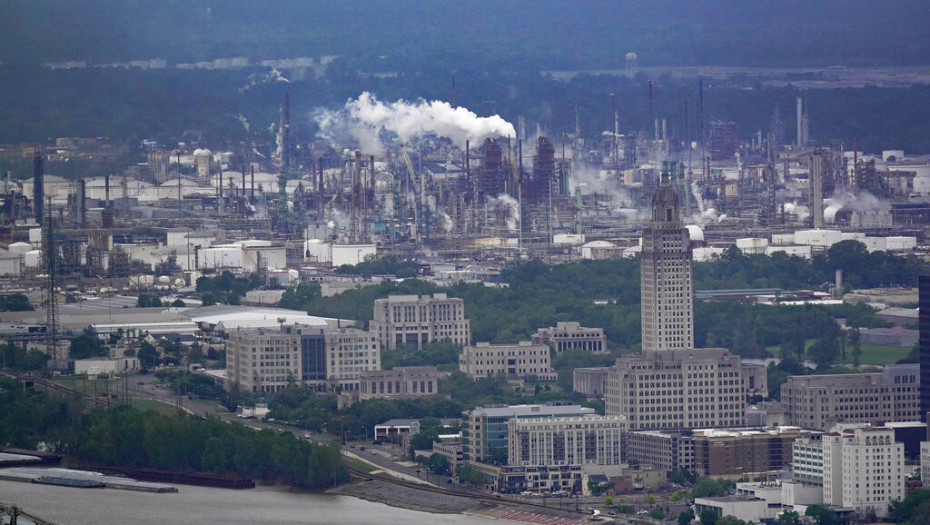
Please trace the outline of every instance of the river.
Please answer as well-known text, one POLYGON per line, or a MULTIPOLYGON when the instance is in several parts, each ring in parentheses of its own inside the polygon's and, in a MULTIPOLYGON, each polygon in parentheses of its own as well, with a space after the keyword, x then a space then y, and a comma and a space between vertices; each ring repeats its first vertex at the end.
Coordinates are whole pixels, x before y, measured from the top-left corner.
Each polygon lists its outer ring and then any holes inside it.
POLYGON ((399 523, 406 525, 500 525, 500 522, 474 516, 417 512, 347 496, 299 493, 280 487, 260 487, 248 490, 234 490, 176 485, 180 492, 163 494, 107 489, 79 489, 5 481, 0 481, 0 502, 16 504, 31 513, 60 525, 199 525, 360 524, 385 525, 399 523))

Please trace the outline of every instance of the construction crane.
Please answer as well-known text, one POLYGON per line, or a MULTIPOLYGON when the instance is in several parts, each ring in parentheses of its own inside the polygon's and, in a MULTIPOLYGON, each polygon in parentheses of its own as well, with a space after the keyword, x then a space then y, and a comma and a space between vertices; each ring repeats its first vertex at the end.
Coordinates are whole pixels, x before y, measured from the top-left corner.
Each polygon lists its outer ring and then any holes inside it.
POLYGON ((419 226, 421 206, 424 199, 424 185, 417 175, 413 165, 403 144, 400 147, 403 159, 408 171, 415 197, 414 216, 415 246, 418 249, 420 245, 420 230, 419 226))

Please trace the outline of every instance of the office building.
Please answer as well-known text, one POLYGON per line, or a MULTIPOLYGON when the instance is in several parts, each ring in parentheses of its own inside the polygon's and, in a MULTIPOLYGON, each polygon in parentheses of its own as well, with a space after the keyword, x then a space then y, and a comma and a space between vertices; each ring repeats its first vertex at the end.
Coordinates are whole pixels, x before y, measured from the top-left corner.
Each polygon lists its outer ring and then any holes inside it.
POLYGON ((792 445, 792 479, 804 485, 822 487, 823 483, 823 457, 822 434, 818 433, 799 437, 792 445))
POLYGON ((907 474, 904 463, 904 445, 895 441, 893 430, 880 426, 866 426, 861 428, 846 428, 841 431, 825 434, 822 439, 823 455, 823 494, 824 504, 853 508, 859 514, 875 513, 876 517, 885 517, 891 502, 904 499, 904 481, 907 474))
POLYGON ((608 375, 605 391, 606 415, 626 415, 630 430, 680 430, 684 429, 740 427, 745 425, 745 388, 740 357, 729 353, 726 349, 692 349, 686 350, 653 351, 641 356, 635 355, 624 356, 618 359, 608 375))
POLYGON ((671 183, 667 167, 663 167, 661 183, 653 196, 651 220, 644 229, 642 239, 641 282, 642 332, 642 349, 644 354, 654 351, 681 350, 694 348, 692 269, 692 257, 689 234, 679 216, 679 198, 671 183))
POLYGON ((470 322, 464 317, 464 300, 457 298, 449 298, 444 294, 438 293, 431 296, 401 295, 375 300, 373 318, 369 324, 369 328, 377 337, 383 348, 394 349, 402 345, 419 348, 428 343, 447 340, 457 345, 466 345, 471 343, 470 322))
POLYGON ((920 375, 919 365, 915 364, 887 365, 882 373, 827 375, 791 376, 781 387, 781 399, 787 408, 789 424, 816 430, 826 431, 838 423, 846 423, 880 421, 918 421, 920 417, 919 399, 920 375))
POLYGON ((462 428, 464 453, 464 461, 469 462, 479 462, 506 463, 508 459, 508 422, 512 419, 528 419, 578 417, 594 413, 594 409, 573 405, 516 405, 512 406, 498 406, 478 407, 463 414, 462 428))
POLYGON ((299 385, 310 387, 318 391, 357 390, 361 372, 380 369, 380 348, 374 335, 365 331, 349 328, 332 329, 297 325, 290 325, 273 328, 239 328, 228 331, 227 349, 227 389, 234 391, 259 392, 273 392, 289 386, 299 385))
POLYGON ((383 398, 392 399, 433 396, 438 393, 438 382, 440 374, 436 367, 430 366, 415 366, 413 367, 396 367, 391 370, 374 370, 361 372, 359 380, 359 399, 383 398))
POLYGON ((620 465, 622 461, 622 448, 624 435, 626 431, 626 422, 623 416, 584 415, 540 418, 513 418, 508 421, 508 465, 515 466, 544 465, 549 466, 574 465, 620 465))
POLYGON ((600 353, 606 352, 606 338, 602 328, 594 328, 582 327, 578 322, 558 322, 556 327, 541 328, 531 338, 533 345, 548 345, 555 353, 559 354, 567 350, 580 350, 589 352, 600 353))
POLYGON ((549 347, 544 345, 535 345, 528 341, 522 341, 516 344, 492 345, 484 341, 473 346, 465 346, 459 357, 459 370, 472 378, 493 377, 503 373, 509 380, 525 379, 529 375, 535 376, 542 381, 554 381, 557 377, 556 372, 551 368, 550 353, 549 347))

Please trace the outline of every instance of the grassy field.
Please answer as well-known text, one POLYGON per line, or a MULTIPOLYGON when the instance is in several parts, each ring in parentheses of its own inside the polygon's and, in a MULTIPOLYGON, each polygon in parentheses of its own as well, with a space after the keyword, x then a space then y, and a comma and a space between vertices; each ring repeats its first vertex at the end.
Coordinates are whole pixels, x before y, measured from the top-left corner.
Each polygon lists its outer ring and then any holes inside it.
POLYGON ((362 472, 369 473, 379 469, 363 461, 353 458, 347 457, 343 458, 347 465, 358 470, 362 472))
MULTIPOLYGON (((889 346, 866 343, 861 343, 862 355, 860 359, 860 364, 865 365, 879 365, 894 364, 899 360, 907 357, 910 351, 908 347, 901 347, 889 346)), ((780 356, 780 346, 770 346, 765 349, 774 356, 780 356)), ((847 364, 852 363, 851 349, 847 347, 847 358, 843 361, 847 364)), ((808 339, 805 346, 808 347, 814 343, 817 339, 808 339)))
POLYGON ((893 364, 899 360, 907 357, 911 349, 907 347, 896 347, 864 343, 860 345, 862 350, 861 364, 872 364, 876 365, 893 364))

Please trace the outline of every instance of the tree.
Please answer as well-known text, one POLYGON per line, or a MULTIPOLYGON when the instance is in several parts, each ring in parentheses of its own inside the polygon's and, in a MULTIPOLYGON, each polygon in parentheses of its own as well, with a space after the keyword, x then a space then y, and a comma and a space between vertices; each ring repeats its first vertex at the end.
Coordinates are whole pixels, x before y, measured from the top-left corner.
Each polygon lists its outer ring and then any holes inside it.
POLYGON ((665 517, 665 513, 663 510, 659 508, 655 508, 655 509, 650 510, 649 515, 654 519, 662 521, 665 517))
POLYGON ((724 495, 726 489, 720 481, 707 477, 700 477, 697 481, 691 492, 692 498, 715 497, 724 495))
POLYGON ((161 301, 156 295, 142 293, 137 296, 137 307, 143 308, 146 307, 159 307, 163 305, 161 301))
POLYGON ((701 512, 700 517, 700 521, 701 525, 716 525, 719 517, 716 511, 712 509, 706 509, 701 512))
POLYGON ((146 369, 150 369, 158 364, 159 354, 154 346, 147 342, 143 341, 140 346, 138 356, 141 368, 146 369))
POLYGON ((689 508, 684 511, 678 514, 677 521, 679 525, 690 525, 693 520, 694 520, 695 516, 693 511, 689 508))
POLYGON ((784 511, 779 515, 778 520, 778 525, 801 525, 800 516, 797 512, 793 511, 784 511))
POLYGON ((823 506, 814 504, 808 507, 805 512, 805 516, 812 517, 818 525, 839 525, 840 521, 834 511, 823 506))
POLYGON ((72 340, 69 349, 69 354, 70 359, 83 359, 93 357, 106 356, 108 351, 105 345, 95 334, 85 333, 72 340))
POLYGON ((656 499, 654 495, 650 494, 644 498, 644 504, 649 505, 655 505, 656 503, 656 499))
POLYGON ((171 306, 177 308, 181 308, 186 307, 186 303, 182 300, 179 298, 174 300, 171 304, 171 306))
POLYGON ((468 465, 459 465, 456 470, 456 475, 460 483, 470 484, 468 485, 476 486, 481 483, 482 477, 479 471, 474 466, 468 465))
POLYGON ((34 309, 29 302, 27 296, 21 293, 17 293, 13 294, 4 294, 0 295, 0 312, 13 311, 33 311, 34 309))

